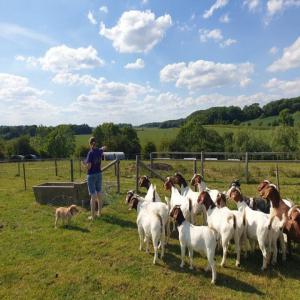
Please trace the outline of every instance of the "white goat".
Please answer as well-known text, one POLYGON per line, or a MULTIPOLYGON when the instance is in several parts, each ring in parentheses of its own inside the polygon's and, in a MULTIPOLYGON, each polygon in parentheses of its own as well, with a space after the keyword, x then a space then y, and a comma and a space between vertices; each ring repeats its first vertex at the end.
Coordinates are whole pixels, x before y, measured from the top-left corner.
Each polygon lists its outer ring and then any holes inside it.
POLYGON ((169 211, 169 205, 162 202, 151 202, 147 201, 142 197, 138 196, 140 195, 135 194, 131 191, 130 190, 127 194, 125 202, 129 205, 129 209, 135 208, 137 210, 137 214, 140 214, 139 213, 142 208, 146 209, 151 213, 155 215, 157 215, 161 217, 164 231, 165 233, 165 227, 167 230, 167 236, 166 243, 168 243, 170 236, 170 228, 169 224, 170 220, 169 211))
POLYGON ((203 207, 207 213, 207 221, 209 227, 215 229, 221 237, 221 241, 223 250, 223 255, 221 263, 222 268, 225 264, 228 250, 229 242, 234 237, 237 256, 236 261, 237 267, 240 263, 240 244, 236 227, 237 222, 236 217, 227 207, 219 208, 216 207, 208 192, 205 191, 200 194, 199 198, 199 202, 203 207), (232 222, 229 221, 232 220, 232 222))
POLYGON ((212 271, 212 279, 211 283, 214 284, 216 281, 216 270, 214 258, 215 254, 216 242, 216 238, 217 234, 211 229, 207 226, 195 226, 186 221, 181 210, 180 206, 175 206, 172 210, 170 215, 175 219, 178 226, 179 235, 179 239, 181 247, 181 262, 180 267, 183 268, 184 266, 184 261, 186 246, 189 251, 190 265, 190 269, 193 269, 193 252, 194 250, 203 254, 206 255, 208 261, 208 265, 205 270, 207 271, 210 270, 212 271))
POLYGON ((284 222, 279 222, 278 218, 274 223, 274 217, 270 218, 269 215, 259 211, 255 211, 248 207, 248 206, 244 200, 240 191, 237 187, 232 187, 228 190, 227 195, 236 202, 239 211, 243 211, 245 213, 246 223, 246 234, 249 241, 251 245, 253 245, 253 241, 257 241, 263 256, 263 264, 261 268, 263 270, 267 268, 268 261, 272 251, 273 253, 273 258, 272 263, 275 264, 277 260, 277 240, 280 236, 280 230, 283 226, 284 222))
MULTIPOLYGON (((151 237, 152 239, 154 251, 154 255, 153 264, 157 262, 158 255, 159 241, 161 245, 161 259, 164 255, 165 245, 165 223, 161 215, 156 211, 160 211, 158 207, 160 203, 161 204, 167 206, 163 203, 155 202, 147 202, 143 200, 138 196, 134 195, 130 200, 129 205, 129 209, 135 208, 137 211, 137 224, 139 236, 140 244, 139 249, 141 252, 143 243, 144 241, 146 244, 146 252, 149 253, 149 242, 151 237)), ((168 210, 166 206, 167 219, 168 217, 168 210)))
POLYGON ((144 199, 149 202, 161 202, 161 199, 159 195, 156 190, 156 186, 155 186, 152 184, 151 184, 148 190, 146 195, 145 195, 144 199))

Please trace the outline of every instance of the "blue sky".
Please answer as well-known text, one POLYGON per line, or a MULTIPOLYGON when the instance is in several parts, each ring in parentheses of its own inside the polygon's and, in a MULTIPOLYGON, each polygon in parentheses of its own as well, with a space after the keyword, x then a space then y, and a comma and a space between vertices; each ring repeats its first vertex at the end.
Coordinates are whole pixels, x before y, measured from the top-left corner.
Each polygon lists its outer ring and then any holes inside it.
POLYGON ((285 97, 300 96, 300 0, 122 0, 55 0, 49 1, 27 0, 0 0, 0 97, 1 125, 13 125, 30 124, 55 125, 65 123, 97 125, 106 122, 139 124, 181 118, 196 110, 213 106, 236 105, 241 107, 257 102, 262 104, 285 97))

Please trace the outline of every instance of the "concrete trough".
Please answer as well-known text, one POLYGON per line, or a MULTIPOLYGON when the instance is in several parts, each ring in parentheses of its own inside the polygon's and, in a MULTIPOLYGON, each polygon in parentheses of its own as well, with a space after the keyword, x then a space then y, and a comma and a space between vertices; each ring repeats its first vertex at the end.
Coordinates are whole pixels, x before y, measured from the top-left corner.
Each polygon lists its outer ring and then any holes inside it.
POLYGON ((87 185, 87 181, 83 182, 49 182, 34 186, 33 187, 34 194, 37 202, 41 204, 50 204, 56 206, 68 206, 74 204, 85 207, 89 205, 89 197, 87 185))

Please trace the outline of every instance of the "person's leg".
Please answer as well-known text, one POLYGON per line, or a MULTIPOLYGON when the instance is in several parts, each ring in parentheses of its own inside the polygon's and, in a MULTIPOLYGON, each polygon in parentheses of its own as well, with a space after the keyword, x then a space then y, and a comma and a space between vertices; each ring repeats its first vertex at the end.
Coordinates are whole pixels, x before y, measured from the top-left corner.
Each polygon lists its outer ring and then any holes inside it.
POLYGON ((102 173, 98 173, 100 174, 97 174, 96 185, 97 199, 98 203, 98 207, 97 216, 101 216, 101 212, 103 205, 102 187, 102 173))
POLYGON ((97 199, 97 194, 96 190, 95 181, 96 178, 94 174, 87 176, 88 190, 91 197, 90 204, 91 212, 91 216, 88 218, 93 220, 95 217, 95 206, 97 199))

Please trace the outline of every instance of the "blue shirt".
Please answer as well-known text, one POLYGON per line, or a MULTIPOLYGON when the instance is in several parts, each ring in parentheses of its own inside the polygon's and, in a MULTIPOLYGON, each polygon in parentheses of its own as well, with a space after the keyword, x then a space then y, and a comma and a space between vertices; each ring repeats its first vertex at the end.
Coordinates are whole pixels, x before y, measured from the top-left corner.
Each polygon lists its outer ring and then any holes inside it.
POLYGON ((91 167, 88 171, 89 176, 91 174, 100 173, 101 171, 101 161, 103 153, 103 150, 100 148, 95 148, 93 149, 92 149, 88 152, 86 160, 86 163, 91 163, 91 167))

